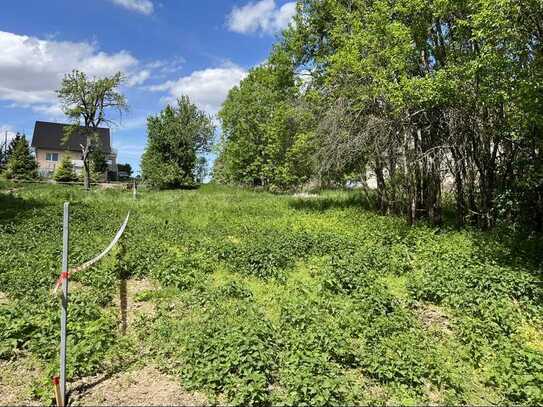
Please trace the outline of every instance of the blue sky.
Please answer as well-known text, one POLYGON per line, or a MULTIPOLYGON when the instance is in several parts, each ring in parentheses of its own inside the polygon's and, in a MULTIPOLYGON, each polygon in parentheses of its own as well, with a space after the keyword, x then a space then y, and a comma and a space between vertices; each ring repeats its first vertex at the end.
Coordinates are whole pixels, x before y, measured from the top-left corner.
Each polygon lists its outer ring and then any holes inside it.
POLYGON ((26 0, 9 1, 2 5, 0 16, 0 130, 11 136, 17 131, 26 133, 30 140, 35 120, 65 121, 54 92, 64 75, 74 69, 81 69, 91 76, 99 77, 122 71, 127 79, 123 89, 130 106, 130 111, 119 126, 112 129, 113 146, 119 150, 118 162, 128 162, 135 168, 139 168, 139 160, 146 143, 145 121, 148 115, 157 113, 167 104, 182 94, 186 94, 203 109, 215 115, 229 90, 246 75, 247 70, 265 60, 278 33, 290 23, 295 7, 293 1, 277 0, 26 0))

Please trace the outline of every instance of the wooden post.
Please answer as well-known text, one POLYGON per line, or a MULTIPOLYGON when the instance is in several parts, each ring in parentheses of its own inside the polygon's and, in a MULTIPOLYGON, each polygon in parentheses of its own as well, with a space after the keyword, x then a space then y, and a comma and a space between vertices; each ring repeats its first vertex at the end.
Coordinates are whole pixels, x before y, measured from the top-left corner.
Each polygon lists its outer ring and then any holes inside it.
POLYGON ((136 199, 137 199, 137 192, 136 179, 134 179, 133 184, 133 198, 136 199))
POLYGON ((60 362, 60 382, 61 406, 66 406, 66 361, 67 339, 67 319, 68 297, 68 256, 69 234, 69 202, 64 202, 63 225, 63 241, 62 264, 62 297, 61 320, 60 362))
POLYGON ((121 333, 123 336, 126 335, 128 321, 127 320, 127 310, 128 306, 127 291, 127 284, 128 274, 125 262, 126 250, 125 242, 123 238, 121 238, 118 243, 118 251, 116 257, 116 262, 117 274, 119 278, 119 292, 121 323, 121 333))
POLYGON ((61 405, 62 407, 62 400, 60 391, 60 387, 59 382, 60 384, 60 379, 58 376, 54 376, 56 377, 53 377, 52 381, 54 388, 54 390, 56 405, 60 407, 61 405))

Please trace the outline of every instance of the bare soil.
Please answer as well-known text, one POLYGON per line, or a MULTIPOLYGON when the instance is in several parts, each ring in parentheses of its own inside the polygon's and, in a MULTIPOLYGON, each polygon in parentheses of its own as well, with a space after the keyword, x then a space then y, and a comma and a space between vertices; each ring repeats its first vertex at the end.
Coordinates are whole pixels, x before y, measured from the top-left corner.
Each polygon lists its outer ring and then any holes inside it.
POLYGON ((443 309, 438 306, 431 304, 425 304, 418 309, 418 314, 420 319, 424 326, 428 329, 432 329, 440 331, 448 335, 452 334, 452 331, 449 318, 443 309))
POLYGON ((202 394, 186 392, 175 378, 160 373, 156 368, 147 366, 143 368, 116 374, 110 377, 102 375, 84 379, 74 384, 70 400, 70 406, 96 406, 100 405, 117 406, 202 406, 207 405, 207 400, 202 394))
POLYGON ((0 291, 0 305, 4 305, 9 303, 9 299, 8 299, 7 295, 0 291))
POLYGON ((33 381, 39 380, 42 372, 37 362, 28 357, 19 357, 17 361, 13 362, 0 360, 0 405, 33 405, 37 404, 32 395, 30 387, 33 381))
POLYGON ((152 301, 137 301, 136 296, 142 292, 154 290, 156 287, 154 283, 147 279, 130 279, 126 281, 126 294, 121 294, 123 290, 122 288, 114 298, 113 304, 118 310, 121 306, 121 297, 124 296, 125 303, 123 304, 126 308, 126 320, 128 329, 129 331, 134 320, 140 315, 152 315, 154 312, 154 305, 152 301))

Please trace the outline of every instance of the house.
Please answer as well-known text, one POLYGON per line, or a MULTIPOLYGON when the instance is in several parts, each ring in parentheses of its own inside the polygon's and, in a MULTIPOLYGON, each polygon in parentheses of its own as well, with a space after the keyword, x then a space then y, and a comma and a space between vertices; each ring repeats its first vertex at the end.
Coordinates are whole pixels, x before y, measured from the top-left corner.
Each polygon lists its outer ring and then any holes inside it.
POLYGON ((117 165, 118 169, 118 180, 122 181, 130 179, 130 178, 132 174, 132 170, 130 164, 119 164, 117 165))
MULTIPOLYGON (((71 159, 77 174, 81 174, 83 170, 83 165, 81 149, 81 144, 86 144, 86 138, 83 130, 74 134, 66 142, 62 142, 65 137, 65 128, 70 125, 66 124, 36 121, 31 145, 34 149, 40 175, 46 177, 51 177, 64 155, 68 154, 71 159)), ((108 174, 103 175, 109 179, 117 177, 116 151, 111 148, 111 143, 110 130, 107 128, 97 128, 97 138, 93 142, 98 144, 101 149, 105 154, 108 165, 108 174)))

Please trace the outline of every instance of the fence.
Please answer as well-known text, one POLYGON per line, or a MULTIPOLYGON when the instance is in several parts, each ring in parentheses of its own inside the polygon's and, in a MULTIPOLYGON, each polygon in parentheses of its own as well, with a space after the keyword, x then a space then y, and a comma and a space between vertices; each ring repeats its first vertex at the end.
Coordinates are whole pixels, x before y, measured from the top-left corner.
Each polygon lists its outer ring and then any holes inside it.
MULTIPOLYGON (((10 182, 17 184, 37 184, 60 185, 76 185, 83 186, 85 183, 78 181, 69 181, 69 182, 49 180, 15 179, 9 179, 9 183, 10 182)), ((102 183, 91 182, 90 184, 91 186, 112 187, 121 187, 125 186, 128 187, 137 181, 135 180, 127 180, 125 181, 101 182, 102 183)))
MULTIPOLYGON (((68 293, 68 284, 69 278, 73 273, 82 271, 89 268, 98 262, 111 251, 112 248, 116 245, 123 234, 129 221, 130 211, 111 242, 102 252, 90 260, 72 269, 68 269, 69 243, 69 202, 65 202, 63 216, 63 240, 62 263, 62 271, 60 276, 55 285, 54 294, 62 286, 61 325, 60 350, 60 378, 56 377, 53 380, 58 406, 66 407, 66 364, 67 342, 68 293)), ((134 197, 136 197, 136 191, 134 187, 134 197)))

